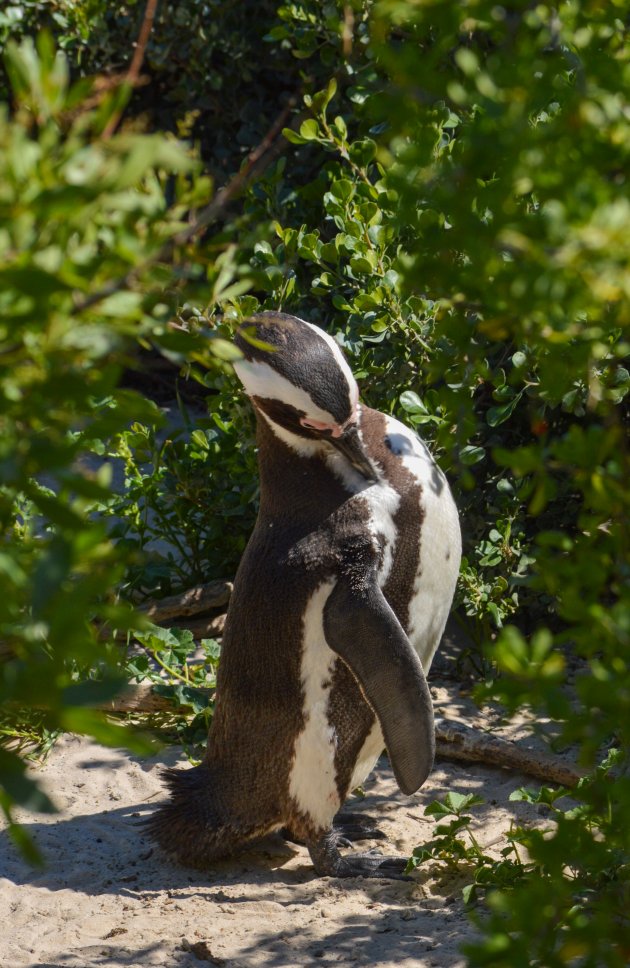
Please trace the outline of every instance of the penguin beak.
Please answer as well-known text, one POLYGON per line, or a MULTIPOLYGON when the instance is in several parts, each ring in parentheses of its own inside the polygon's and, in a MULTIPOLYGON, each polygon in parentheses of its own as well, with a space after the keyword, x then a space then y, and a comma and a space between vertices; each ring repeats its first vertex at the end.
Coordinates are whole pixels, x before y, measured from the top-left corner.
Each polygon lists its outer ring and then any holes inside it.
POLYGON ((337 438, 327 438, 328 442, 341 452, 356 470, 369 481, 378 482, 380 478, 377 469, 368 456, 359 435, 357 424, 352 424, 337 438))

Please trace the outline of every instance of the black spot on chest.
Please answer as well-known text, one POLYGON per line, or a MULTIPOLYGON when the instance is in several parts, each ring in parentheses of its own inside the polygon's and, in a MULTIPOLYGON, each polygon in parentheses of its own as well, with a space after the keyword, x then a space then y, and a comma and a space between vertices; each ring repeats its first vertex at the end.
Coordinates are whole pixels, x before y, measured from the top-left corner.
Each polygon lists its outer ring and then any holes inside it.
POLYGON ((412 443, 408 438, 401 434, 392 433, 386 435, 384 439, 385 445, 393 455, 400 457, 414 454, 414 449, 412 443))

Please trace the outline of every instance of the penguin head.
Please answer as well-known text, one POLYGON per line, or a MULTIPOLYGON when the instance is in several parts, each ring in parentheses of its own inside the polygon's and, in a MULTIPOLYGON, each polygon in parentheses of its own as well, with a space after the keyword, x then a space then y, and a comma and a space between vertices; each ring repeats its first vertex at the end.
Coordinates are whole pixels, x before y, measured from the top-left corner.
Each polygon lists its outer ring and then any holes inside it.
POLYGON ((244 357, 234 363, 234 369, 256 408, 268 422, 275 433, 298 452, 309 453, 331 449, 338 450, 365 479, 379 481, 377 470, 365 451, 359 432, 359 397, 357 384, 347 362, 335 340, 321 329, 296 317, 281 313, 265 312, 249 318, 239 329, 234 340, 244 357))

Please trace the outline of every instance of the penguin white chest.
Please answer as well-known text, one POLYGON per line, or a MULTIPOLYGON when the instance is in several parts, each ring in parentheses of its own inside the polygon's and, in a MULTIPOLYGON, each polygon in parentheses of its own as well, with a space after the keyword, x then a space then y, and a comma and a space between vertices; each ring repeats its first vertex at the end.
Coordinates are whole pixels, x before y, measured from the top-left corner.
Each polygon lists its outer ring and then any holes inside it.
POLYGON ((458 513, 445 477, 422 441, 402 423, 392 417, 386 417, 387 440, 390 450, 399 457, 403 465, 420 487, 418 514, 421 520, 419 564, 409 605, 408 636, 422 663, 425 673, 429 671, 432 660, 445 628, 457 581, 461 556, 461 537, 458 513))
POLYGON ((330 724, 328 715, 333 669, 337 657, 326 644, 323 623, 324 606, 334 586, 334 582, 323 582, 311 595, 303 617, 301 677, 304 721, 302 729, 295 740, 293 761, 289 784, 289 792, 299 809, 325 829, 341 805, 336 782, 335 759, 337 740, 334 727, 330 724))
POLYGON ((376 548, 380 554, 381 560, 377 578, 379 586, 383 587, 391 570, 398 536, 394 518, 400 502, 400 497, 394 489, 387 484, 381 483, 368 488, 360 494, 360 498, 366 502, 369 514, 368 527, 376 548))
MULTIPOLYGON (((323 620, 326 602, 335 585, 335 581, 325 581, 311 595, 303 616, 301 675, 304 723, 294 745, 294 755, 289 784, 289 792, 298 807, 319 825, 326 828, 341 805, 335 766, 337 736, 329 718, 329 706, 334 668, 338 658, 326 643, 323 620)), ((361 490, 351 499, 361 502, 366 527, 379 558, 378 582, 382 586, 391 570, 396 539, 394 517, 400 498, 390 486, 379 484, 361 490)), ((381 730, 376 721, 359 755, 352 777, 351 789, 361 783, 371 771, 384 746, 381 730)))
POLYGON ((400 503, 400 496, 393 487, 383 480, 373 484, 367 484, 365 478, 348 465, 347 461, 338 453, 330 453, 327 457, 327 465, 353 495, 350 500, 359 504, 366 517, 365 528, 371 537, 375 551, 380 558, 378 574, 378 584, 382 587, 391 571, 397 538, 397 534, 394 518, 400 503))

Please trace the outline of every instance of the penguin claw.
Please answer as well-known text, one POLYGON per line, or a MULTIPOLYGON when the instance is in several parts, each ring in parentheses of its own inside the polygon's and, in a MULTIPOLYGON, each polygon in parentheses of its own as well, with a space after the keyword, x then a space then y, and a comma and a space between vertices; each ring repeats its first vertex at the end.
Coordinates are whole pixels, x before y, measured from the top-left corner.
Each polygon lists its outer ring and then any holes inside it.
MULTIPOLYGON (((355 812, 339 812, 333 820, 333 827, 329 835, 334 842, 335 847, 352 847, 355 842, 367 840, 384 840, 388 838, 383 830, 379 828, 372 818, 355 812)), ((289 827, 283 827, 280 831, 281 836, 290 843, 303 844, 305 842, 294 834, 289 827)))
POLYGON ((367 817, 360 813, 355 813, 349 810, 348 812, 340 811, 333 820, 333 830, 339 831, 340 835, 349 841, 362 840, 387 840, 387 835, 371 817, 367 817))
POLYGON ((321 876, 348 877, 361 877, 377 879, 410 881, 414 880, 405 873, 408 861, 407 857, 388 857, 371 853, 339 857, 331 873, 327 872, 321 876))
POLYGON ((317 841, 308 845, 309 852, 316 872, 320 876, 343 877, 362 877, 408 881, 414 880, 405 874, 408 860, 406 857, 386 857, 375 850, 367 853, 346 856, 342 857, 337 848, 338 842, 334 830, 328 832, 317 841))
POLYGON ((334 825, 333 832, 337 846, 350 847, 356 842, 367 840, 382 840, 387 839, 385 833, 381 830, 368 824, 348 824, 343 823, 334 825))
POLYGON ((388 857, 378 856, 370 853, 343 858, 345 862, 350 866, 352 873, 344 876, 359 876, 372 878, 407 881, 414 881, 411 877, 405 874, 408 858, 404 857, 388 857))

